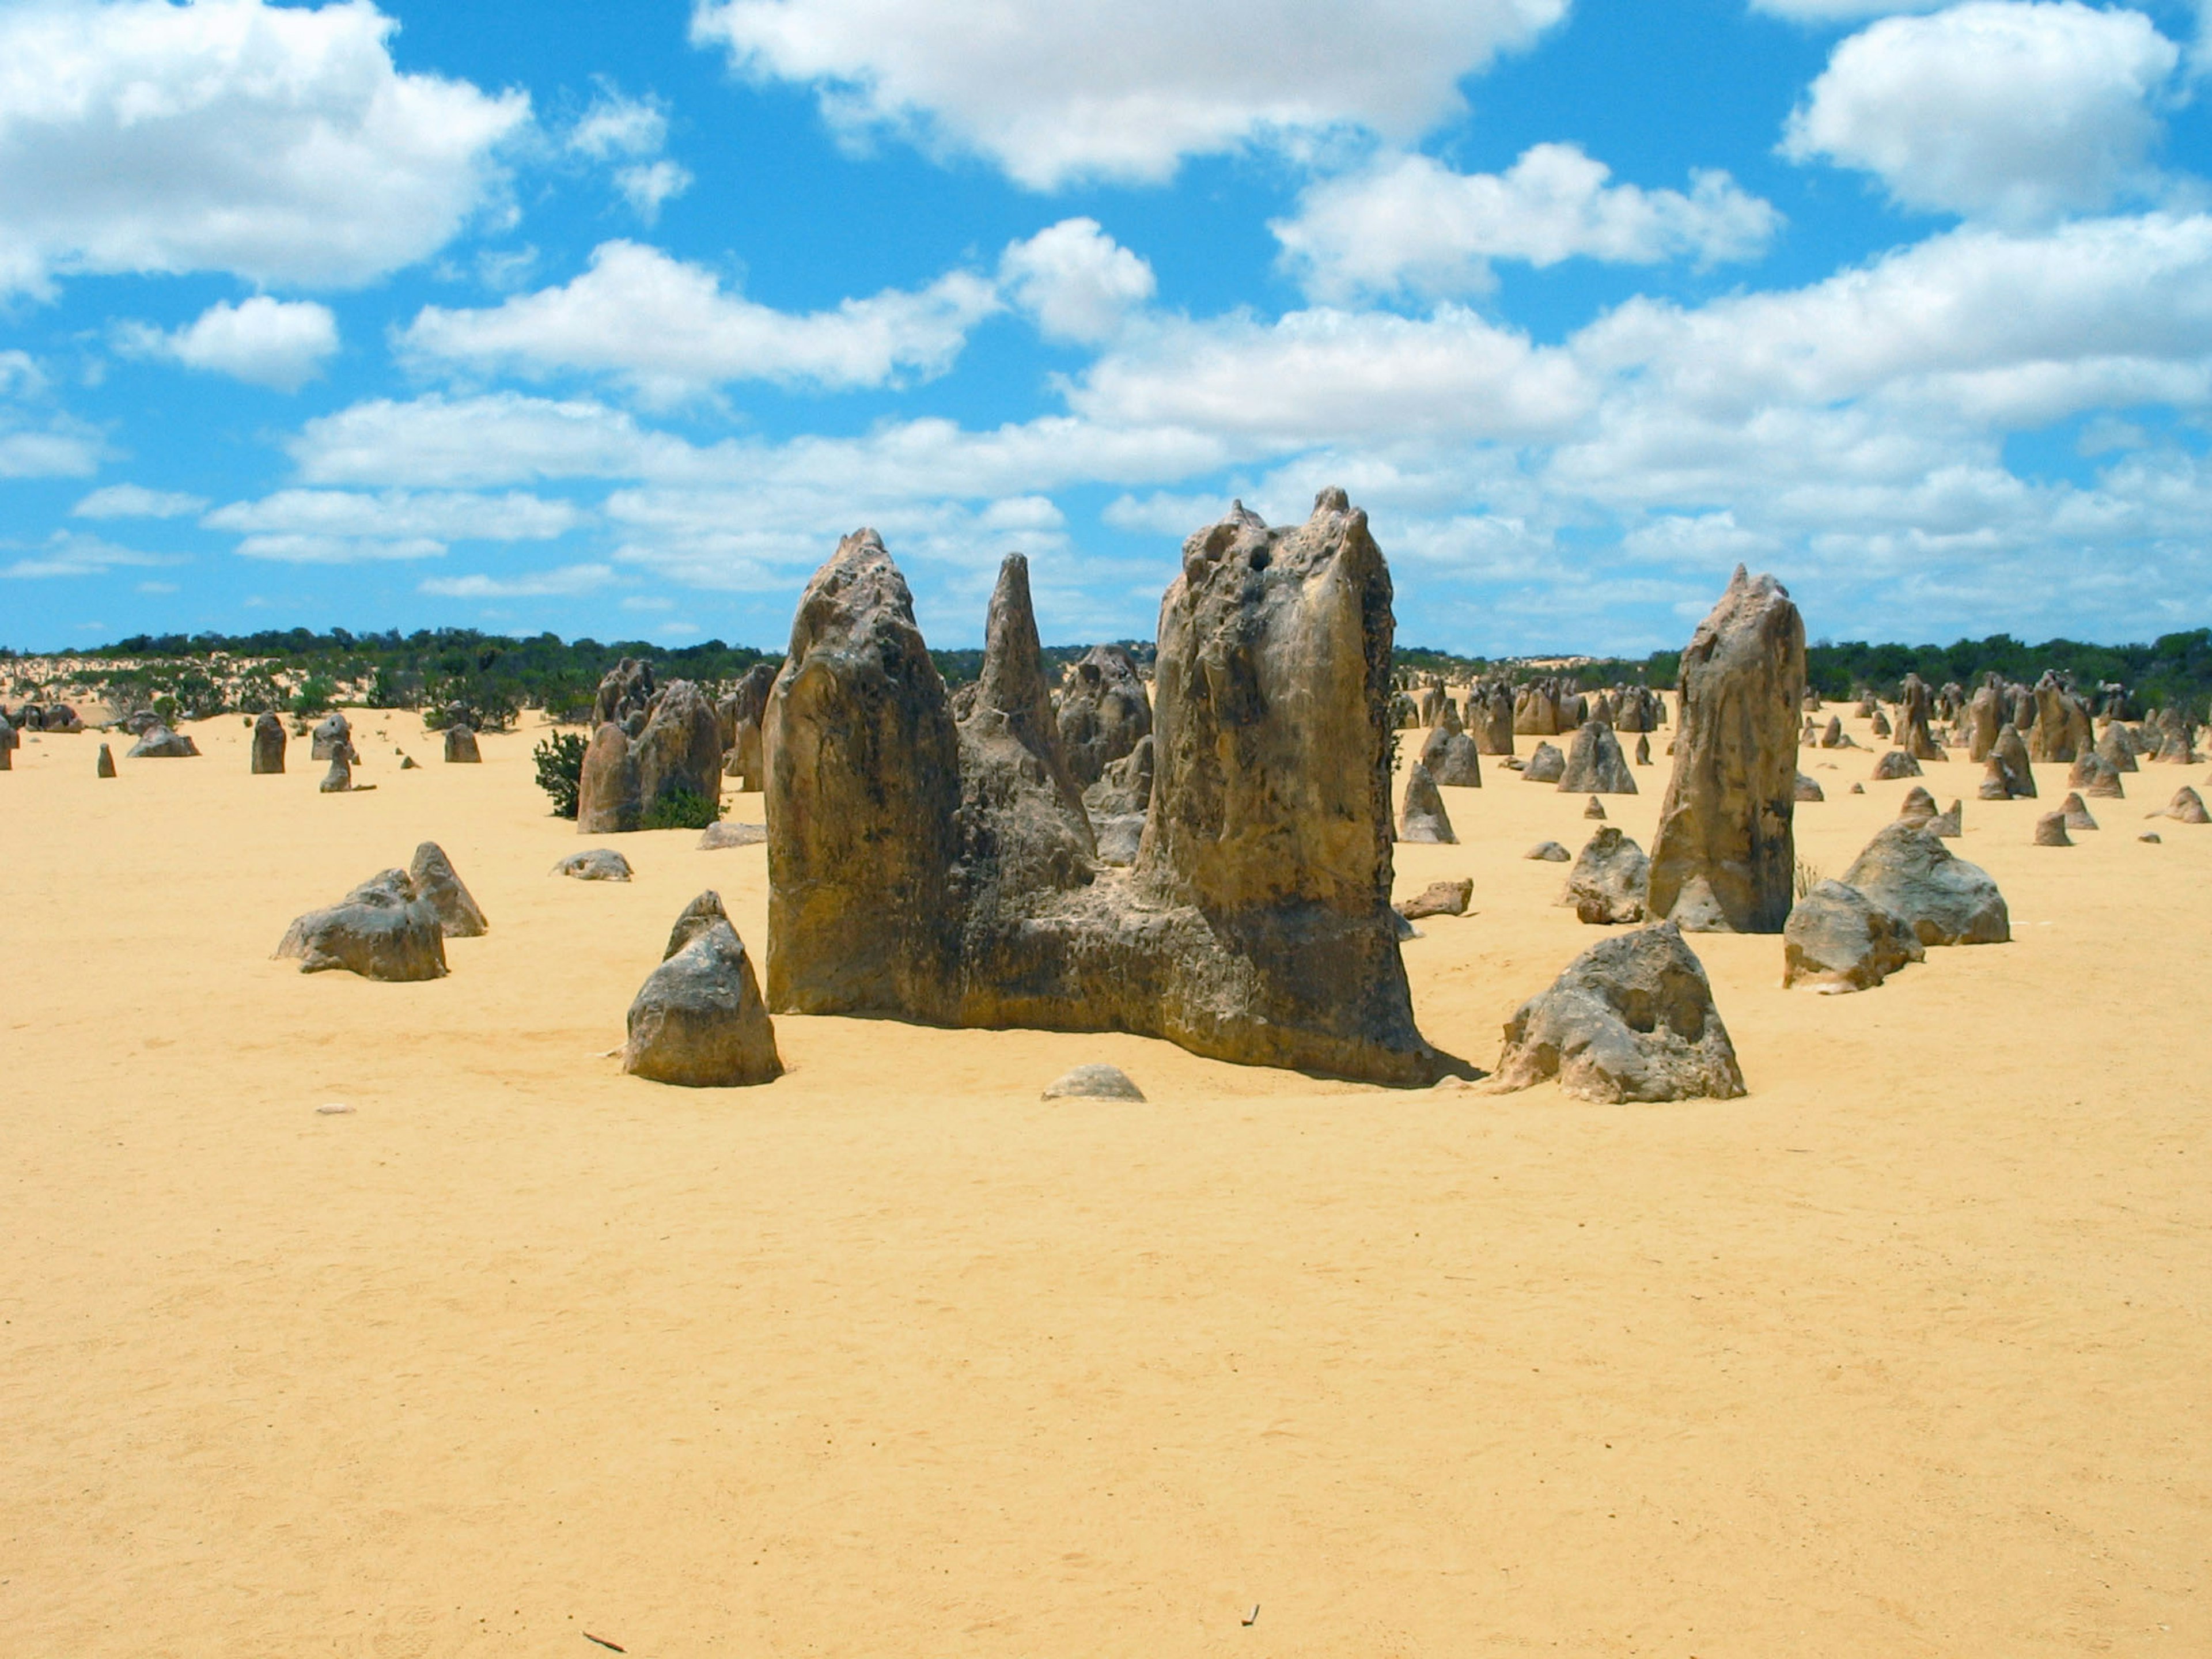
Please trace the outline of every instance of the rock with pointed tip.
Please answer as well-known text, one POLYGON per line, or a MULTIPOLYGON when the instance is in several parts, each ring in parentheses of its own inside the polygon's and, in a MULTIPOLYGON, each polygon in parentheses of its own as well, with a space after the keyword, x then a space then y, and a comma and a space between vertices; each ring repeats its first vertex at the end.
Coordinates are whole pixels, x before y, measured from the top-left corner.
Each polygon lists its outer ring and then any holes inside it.
POLYGON ((1908 924, 1854 887, 1832 880, 1822 880, 1797 902, 1784 930, 1784 987, 1808 988, 1828 993, 1852 993, 1875 988, 1900 967, 1924 959, 1924 948, 1908 924))
POLYGON ((1938 813, 1936 800, 1924 787, 1916 786, 1907 793, 1900 805, 1899 818, 1923 822, 1931 819, 1938 813))
POLYGON ((762 999, 748 951, 725 913, 718 895, 709 891, 695 899, 678 920, 661 963, 648 975, 629 1010, 622 1070, 648 1080, 689 1087, 742 1087, 768 1083, 782 1073, 771 1018, 762 999))
POLYGON ((2164 811, 2163 816, 2185 824, 2199 825, 2212 821, 2208 816, 2204 802, 2195 788, 2185 785, 2176 793, 2164 811))
POLYGON ((478 937, 489 932, 489 921, 438 843, 425 841, 416 848, 408 873, 418 896, 436 912, 446 937, 478 937))
POLYGON ((1925 827, 1940 839, 1954 839, 1963 836, 1963 805, 1961 800, 1955 799, 1949 808, 1929 820, 1925 827))
POLYGON ((417 892, 408 872, 396 868, 384 871, 356 888, 335 906, 301 915, 291 924, 275 953, 276 958, 299 958, 302 973, 343 969, 376 981, 416 981, 442 977, 448 972, 443 948, 444 930, 437 910, 417 892))
POLYGON ((1644 921, 1649 901, 1650 861, 1641 848, 1618 828, 1608 824, 1596 831, 1575 860, 1559 902, 1574 908, 1580 921, 1595 926, 1644 921))
POLYGON ((2070 792, 2061 805, 2060 814, 2066 828, 2070 831, 2095 831, 2099 826, 2079 793, 2070 792))
POLYGON ((2068 834, 2066 814, 2062 811, 2051 811, 2039 816, 2035 825, 2033 840, 2037 846, 2070 847, 2074 844, 2068 834))
POLYGON ((1447 722, 1431 728, 1422 745, 1419 763, 1425 767, 1437 784, 1458 787, 1480 787, 1481 783, 1479 751, 1473 739, 1462 731, 1455 716, 1447 722))
POLYGON ((1409 769, 1400 815, 1398 837, 1402 842, 1453 844, 1458 842, 1436 781, 1423 763, 1418 761, 1409 769))
POLYGON ((1898 819, 1878 832, 1842 879, 1906 922, 1923 945, 1973 945, 2006 942, 2010 937, 2008 908, 1996 884, 1980 867, 1956 858, 1925 825, 1898 819))
POLYGON ((1539 743, 1522 767, 1522 775, 1523 781, 1528 782, 1557 784, 1565 774, 1565 758, 1561 750, 1549 743, 1539 743))
POLYGON ((1593 794, 1637 794, 1638 790, 1612 727, 1602 720, 1591 720, 1578 728, 1558 787, 1562 792, 1593 794))

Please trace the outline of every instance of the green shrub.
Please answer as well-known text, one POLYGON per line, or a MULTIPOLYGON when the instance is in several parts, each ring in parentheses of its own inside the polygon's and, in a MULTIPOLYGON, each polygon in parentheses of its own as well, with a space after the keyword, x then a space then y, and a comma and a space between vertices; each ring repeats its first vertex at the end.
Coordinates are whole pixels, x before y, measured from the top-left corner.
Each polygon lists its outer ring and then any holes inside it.
POLYGON ((693 792, 682 789, 672 791, 650 804, 644 813, 641 827, 646 830, 703 830, 719 818, 719 801, 708 799, 693 792))
POLYGON ((587 742, 580 733, 557 732, 535 746, 532 752, 536 763, 536 783, 551 798, 553 815, 574 820, 578 816, 580 775, 587 742))
POLYGON ((335 686, 331 681, 320 676, 310 675, 300 684, 292 699, 293 711, 302 715, 318 715, 330 711, 335 693, 335 686))

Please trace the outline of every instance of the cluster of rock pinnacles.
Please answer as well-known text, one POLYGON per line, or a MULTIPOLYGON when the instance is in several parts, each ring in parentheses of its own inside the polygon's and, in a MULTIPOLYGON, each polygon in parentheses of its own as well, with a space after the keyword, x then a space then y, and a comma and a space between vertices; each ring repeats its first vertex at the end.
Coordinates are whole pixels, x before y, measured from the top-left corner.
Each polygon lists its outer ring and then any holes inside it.
MULTIPOLYGON (((717 812, 724 775, 763 794, 766 827, 716 825, 705 847, 766 838, 769 887, 765 983, 713 891, 687 906, 630 1011, 623 1067, 653 1080, 703 1086, 763 1083, 781 1073, 772 1014, 869 1014, 950 1026, 1137 1032, 1212 1057, 1405 1086, 1466 1071, 1420 1034, 1399 947, 1411 918, 1466 913, 1473 883, 1443 882, 1392 908, 1393 840, 1453 842, 1443 789, 1482 787, 1482 760, 1589 799, 1634 793, 1667 706, 1642 686, 1583 692, 1565 678, 1475 683, 1461 704, 1438 679, 1393 675, 1392 582, 1364 514, 1328 489, 1304 525, 1271 527, 1241 506, 1189 538, 1161 607, 1151 686, 1127 648, 1097 647, 1052 690, 1020 555, 1006 558, 989 606, 980 677, 951 693, 925 647, 905 580, 873 531, 848 536, 805 588, 781 668, 756 667, 720 702, 627 659, 602 682, 580 787, 580 831, 620 833, 687 794, 717 812), (1395 732, 1426 727, 1397 812, 1390 797, 1395 732)), ((1493 1087, 1557 1079, 1569 1093, 1611 1101, 1738 1096, 1745 1082, 1688 933, 1781 933, 1786 985, 1865 990, 1934 946, 2008 939, 2005 901, 1986 873, 1951 854, 1960 817, 1918 789, 1842 878, 1797 891, 1794 810, 1822 792, 1796 769, 1801 745, 1852 747, 1839 722, 1809 719, 1802 620, 1780 583, 1739 570, 1683 653, 1670 775, 1650 854, 1607 823, 1572 861, 1562 901, 1593 925, 1633 924, 1583 952, 1509 1022, 1493 1087)), ((2139 753, 2193 761, 2195 726, 2176 713, 2096 738, 2088 702, 2048 674, 2035 686, 1931 687, 1908 675, 1892 719, 1866 699, 1858 711, 1898 745, 1876 760, 1876 776, 1911 775, 1958 746, 1989 769, 1982 795, 2033 795, 2032 761, 2066 762, 2074 793, 2037 836, 2095 828, 2083 797, 2117 797, 2139 753)), ((384 979, 445 974, 444 939, 485 926, 444 854, 426 842, 414 860, 293 924, 280 953, 384 979)), ((338 714, 315 728, 314 753, 344 789, 351 732, 338 714)), ((599 848, 562 860, 558 873, 623 881, 623 855, 599 848)), ((283 726, 266 715, 254 727, 253 769, 283 769, 283 726)), ((139 732, 149 756, 194 752, 155 722, 139 732)), ((449 721, 447 759, 477 760, 475 732, 449 721)), ((2203 823, 2203 804, 2185 788, 2168 812, 2203 823)), ((1565 848, 1545 842, 1529 857, 1569 861, 1565 848)))

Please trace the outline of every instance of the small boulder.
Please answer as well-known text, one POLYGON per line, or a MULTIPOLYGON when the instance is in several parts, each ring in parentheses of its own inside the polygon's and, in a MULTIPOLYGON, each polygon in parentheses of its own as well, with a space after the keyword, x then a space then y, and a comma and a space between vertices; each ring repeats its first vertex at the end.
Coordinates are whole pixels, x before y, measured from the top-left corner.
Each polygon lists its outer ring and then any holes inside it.
POLYGON ((1662 923, 1600 942, 1577 957, 1547 990, 1525 1002, 1505 1027, 1504 1045, 1490 1088, 1503 1093, 1554 1078, 1570 1097, 1605 1103, 1738 1097, 1746 1092, 1741 1073, 1701 964, 1673 924, 1662 923))
POLYGON ((724 820, 718 820, 705 828, 697 844, 698 850, 717 850, 764 843, 767 838, 766 825, 724 820))
POLYGON ((1899 819, 1878 832, 1842 880, 1906 922, 1924 945, 1973 945, 2007 942, 2010 938, 2008 907, 1994 881, 1978 866, 1958 859, 1924 826, 1899 819))
POLYGON ((1784 987, 1810 988, 1832 994, 1863 991, 1879 985, 1899 967, 1924 959, 1924 948, 1909 925, 1856 889, 1835 880, 1822 880, 1796 902, 1784 928, 1784 987))
POLYGON ((285 772, 287 738, 283 721, 275 713, 264 711, 253 720, 250 760, 251 775, 281 775, 285 772))
POLYGON ((349 719, 341 712, 332 712, 313 727, 311 742, 311 760, 328 760, 337 747, 350 747, 350 727, 349 719))
POLYGON ((354 787, 351 777, 351 752, 350 744, 341 743, 331 749, 329 754, 330 767, 318 786, 319 793, 343 793, 350 791, 354 787))
POLYGON ((424 842, 416 848, 408 874, 419 896, 436 911, 446 937, 478 937, 488 932, 489 922, 441 847, 434 842, 424 842))
POLYGON ((100 778, 113 778, 118 775, 116 763, 109 744, 102 743, 99 747, 96 761, 96 776, 100 778))
POLYGON ((410 756, 403 754, 399 764, 399 769, 403 770, 410 769, 419 769, 417 763, 410 756))
POLYGON ((1545 841, 1534 845, 1522 857, 1528 860, 1552 862, 1570 862, 1573 855, 1564 846, 1554 841, 1545 841))
POLYGON ((2079 793, 2070 792, 2062 804, 2061 815, 2069 831, 2097 830, 2099 826, 2079 793))
POLYGON ((2136 837, 2141 843, 2162 844, 2162 838, 2157 832, 2146 832, 2136 837))
POLYGON ((1146 1097, 1121 1069, 1104 1063, 1079 1066, 1046 1085, 1040 1097, 1043 1099, 1080 1098, 1114 1099, 1143 1102, 1146 1097))
POLYGON ((1937 810, 1935 799, 1924 787, 1915 786, 1905 796, 1900 804, 1899 818, 1925 823, 1936 816, 1937 810))
POLYGON ((2184 785, 2176 793, 2164 811, 2163 816, 2185 824, 2199 825, 2212 822, 2212 817, 2208 817, 2206 806, 2199 793, 2191 787, 2184 785))
POLYGON ((1394 907, 1399 915, 1412 921, 1439 915, 1457 916, 1465 915, 1471 902, 1473 878, 1463 878, 1455 881, 1433 882, 1419 894, 1397 901, 1394 907))
POLYGON ((1989 781, 1984 782, 1984 798, 2036 799, 2037 788, 2027 745, 2017 726, 2008 723, 2002 726, 1988 756, 1993 775, 2001 775, 2008 794, 2004 797, 1988 796, 1989 781))
POLYGON ((165 725, 157 722, 146 731, 126 753, 125 758, 198 757, 200 753, 193 738, 187 735, 175 733, 165 725))
POLYGON ((1455 716, 1431 729, 1423 744, 1419 763, 1426 768, 1437 783, 1458 787, 1480 787, 1480 752, 1473 738, 1462 729, 1455 716))
POLYGON ((448 763, 481 763, 481 756, 477 732, 465 722, 457 722, 446 727, 444 737, 444 759, 448 763))
POLYGON ((771 1081, 782 1072, 774 1032, 746 948, 726 915, 717 895, 702 894, 679 917, 662 962, 647 978, 628 1011, 628 1039, 622 1054, 622 1070, 648 1080, 689 1087, 745 1087, 771 1081))
POLYGON ((1922 775, 1922 769, 1917 760, 1902 749, 1893 749, 1885 752, 1879 759, 1871 777, 1877 781, 1891 781, 1908 777, 1922 775))
POLYGON ((1856 795, 1863 795, 1866 793, 1863 783, 1855 782, 1850 785, 1849 793, 1856 795))
POLYGON ((418 894, 407 872, 388 869, 356 888, 335 907, 303 915, 292 923, 274 954, 279 958, 299 958, 302 973, 342 969, 373 980, 414 982, 443 976, 448 972, 443 948, 444 930, 437 910, 418 894))
POLYGON ((2070 847, 2074 844, 2068 833, 2065 812, 2052 811, 2043 814, 2038 818, 2033 833, 2033 844, 2039 846, 2059 847, 2070 847))
POLYGON ((1794 799, 1798 804, 1825 802, 1825 794, 1820 783, 1801 772, 1796 775, 1794 786, 1794 799))
POLYGON ((1558 788, 1565 793, 1636 794, 1638 787, 1622 755, 1619 741, 1610 725, 1602 720, 1592 720, 1583 724, 1577 732, 1558 788))
POLYGON ((1870 716, 1870 729, 1875 737, 1887 739, 1893 736, 1893 727, 1886 714, 1878 708, 1870 716))
POLYGON ((1565 763, 1565 755, 1555 746, 1547 743, 1539 743, 1521 769, 1523 781, 1528 782, 1557 784, 1564 775, 1565 763))
POLYGON ((567 855, 556 863, 550 873, 584 880, 629 881, 634 872, 625 857, 616 850, 605 848, 590 848, 567 855))
POLYGON ((1131 866, 1136 860, 1146 821, 1146 812, 1115 814, 1098 821, 1094 825, 1097 856, 1101 863, 1117 867, 1131 866))
POLYGON ((1604 820, 1607 816, 1604 805, 1596 795, 1591 795, 1588 799, 1583 815, 1586 819, 1604 820))
POLYGON ((1648 896, 1649 859, 1641 848, 1618 828, 1608 824, 1597 831, 1576 860, 1559 902, 1574 908, 1580 921, 1594 925, 1632 923, 1644 921, 1648 896))
POLYGON ((1417 761, 1409 770, 1400 816, 1399 840, 1408 842, 1454 843, 1457 841, 1436 781, 1425 764, 1417 761))

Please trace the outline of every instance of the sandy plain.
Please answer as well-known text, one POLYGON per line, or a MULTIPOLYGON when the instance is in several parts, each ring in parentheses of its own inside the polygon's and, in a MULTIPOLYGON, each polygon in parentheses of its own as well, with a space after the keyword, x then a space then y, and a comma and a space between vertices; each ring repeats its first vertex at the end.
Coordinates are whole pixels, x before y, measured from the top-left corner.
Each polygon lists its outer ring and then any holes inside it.
MULTIPOLYGON (((696 1093, 623 1078, 608 1051, 679 907, 714 886, 757 951, 765 937, 764 849, 697 852, 688 832, 619 837, 638 874, 627 887, 550 878, 580 839, 532 787, 529 731, 484 738, 482 767, 447 767, 411 716, 360 713, 363 794, 322 798, 299 740, 287 776, 249 777, 240 721, 191 726, 206 756, 94 777, 94 737, 30 736, 0 786, 6 1227, 0 1229, 0 1646, 19 1655, 592 1655, 585 1632, 638 1655, 2199 1655, 2212 1651, 2212 1244, 2204 974, 2212 939, 2212 830, 2143 819, 2200 769, 2148 764, 2070 851, 2028 844, 2064 769, 2039 768, 2044 802, 1981 804, 1962 760, 1927 769, 1940 800, 1966 795, 1965 842, 2012 903, 2014 945, 1939 951, 1867 995, 1782 992, 1777 939, 1697 939, 1753 1091, 1741 1101, 1603 1108, 1559 1095, 1381 1091, 1209 1062, 1146 1039, 780 1018, 787 1076, 765 1089, 696 1093), (384 986, 269 959, 285 924, 431 838, 441 842, 493 921, 437 983, 384 986), (1097 1058, 1127 1068, 1149 1103, 1041 1103, 1044 1081, 1097 1058)), ((1483 790, 1445 792, 1463 845, 1400 849, 1398 890, 1472 874, 1474 913, 1427 921, 1405 953, 1430 1039, 1486 1068, 1510 1012, 1599 934, 1553 904, 1564 869, 1520 857, 1540 837, 1581 845, 1583 802, 1488 764, 1483 790)), ((1910 785, 1869 782, 1866 750, 1802 757, 1830 799, 1799 810, 1800 854, 1838 875, 1910 785)), ((1648 848, 1665 759, 1611 813, 1648 848)))

